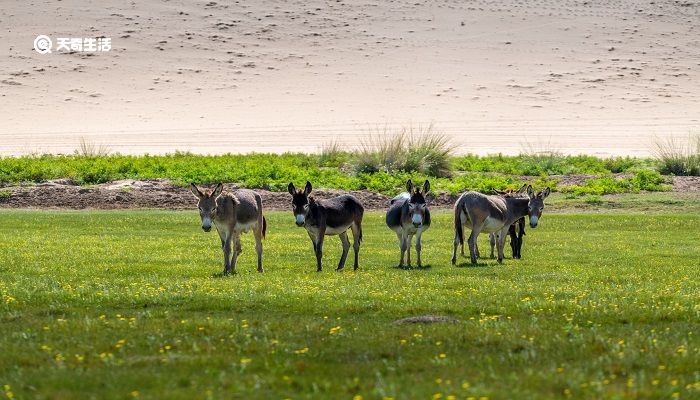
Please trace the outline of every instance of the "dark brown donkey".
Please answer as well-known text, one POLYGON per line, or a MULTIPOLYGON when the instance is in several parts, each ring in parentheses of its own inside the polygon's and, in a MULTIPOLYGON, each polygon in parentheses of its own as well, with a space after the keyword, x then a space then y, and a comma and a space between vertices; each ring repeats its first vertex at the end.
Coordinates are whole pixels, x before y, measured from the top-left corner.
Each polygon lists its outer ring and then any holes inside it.
POLYGON ((296 190, 292 182, 288 186, 288 190, 292 197, 292 204, 297 226, 305 228, 313 244, 317 262, 317 271, 322 271, 322 254, 324 237, 328 235, 339 235, 343 248, 343 252, 337 270, 343 270, 350 246, 347 233, 348 229, 352 230, 354 243, 354 270, 359 269, 359 251, 362 238, 362 221, 364 209, 360 202, 353 195, 343 195, 321 200, 317 200, 309 196, 312 190, 312 184, 307 181, 304 190, 296 190))
POLYGON ((215 225, 220 237, 222 249, 224 256, 224 270, 222 274, 235 273, 237 256, 241 253, 240 234, 252 230, 255 238, 257 258, 257 268, 258 272, 264 272, 262 264, 262 240, 265 236, 266 230, 266 220, 263 215, 262 201, 260 195, 249 189, 238 189, 233 192, 223 192, 223 186, 220 182, 212 192, 201 192, 195 185, 191 183, 191 191, 198 199, 198 207, 202 223, 202 229, 206 232, 210 232, 212 223, 215 225), (234 246, 233 254, 231 255, 232 241, 234 246))
POLYGON ((496 195, 486 195, 471 191, 463 193, 455 204, 454 212, 455 216, 454 226, 455 232, 452 263, 456 265, 457 246, 464 243, 463 226, 468 224, 471 228, 471 233, 468 241, 469 245, 471 262, 476 265, 477 259, 477 239, 480 232, 497 233, 498 262, 501 263, 503 259, 503 248, 505 244, 505 237, 511 225, 520 218, 528 215, 531 228, 536 228, 544 207, 544 200, 551 192, 549 188, 536 194, 533 190, 529 184, 527 188, 528 198, 514 197, 504 197, 496 195))
MULTIPOLYGON (((521 250, 523 242, 523 237, 525 234, 525 221, 524 217, 514 222, 510 227, 508 231, 508 234, 510 238, 510 245, 512 252, 512 258, 517 259, 521 259, 521 250)), ((503 191, 495 190, 495 194, 505 197, 521 197, 526 195, 527 184, 524 184, 519 190, 509 189, 503 191)), ((494 251, 496 240, 496 234, 492 233, 489 236, 491 248, 490 257, 495 259, 494 251)), ((462 247, 462 255, 463 253, 463 245, 462 247)))

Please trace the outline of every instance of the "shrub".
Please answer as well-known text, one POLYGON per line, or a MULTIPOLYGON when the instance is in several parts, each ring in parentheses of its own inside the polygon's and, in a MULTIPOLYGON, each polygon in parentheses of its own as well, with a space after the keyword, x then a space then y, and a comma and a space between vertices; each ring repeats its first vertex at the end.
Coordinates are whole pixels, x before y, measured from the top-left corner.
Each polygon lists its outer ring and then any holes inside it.
POLYGON ((671 136, 665 140, 657 139, 653 146, 653 152, 659 163, 659 169, 661 173, 682 176, 692 175, 696 176, 700 175, 700 135, 690 136, 688 143, 684 144, 671 136))
POLYGON ((351 152, 344 150, 342 144, 336 140, 328 142, 321 146, 318 162, 318 166, 333 167, 339 167, 348 162, 351 158, 351 152))
POLYGON ((89 157, 98 157, 107 156, 111 151, 108 145, 102 144, 97 144, 89 140, 84 137, 79 137, 79 148, 74 151, 74 154, 89 157))
POLYGON ((444 177, 451 176, 452 170, 451 158, 452 154, 452 148, 449 137, 442 133, 434 131, 433 126, 423 129, 403 128, 397 132, 391 133, 385 128, 382 132, 370 135, 362 141, 360 149, 353 154, 355 165, 355 169, 358 174, 368 173, 401 171, 406 172, 416 172, 435 177, 444 177))

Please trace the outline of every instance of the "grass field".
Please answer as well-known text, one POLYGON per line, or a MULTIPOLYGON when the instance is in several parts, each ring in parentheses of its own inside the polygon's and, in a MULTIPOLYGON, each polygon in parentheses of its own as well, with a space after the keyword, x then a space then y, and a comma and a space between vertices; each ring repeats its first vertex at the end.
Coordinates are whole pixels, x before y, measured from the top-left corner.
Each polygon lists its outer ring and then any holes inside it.
POLYGON ((326 240, 324 272, 316 273, 307 233, 294 226, 291 213, 268 213, 269 229, 265 247, 265 274, 256 273, 251 235, 245 237, 236 276, 221 278, 221 254, 216 233, 202 233, 196 212, 139 211, 97 212, 3 211, 0 219, 0 396, 19 398, 281 398, 396 399, 485 398, 700 398, 700 298, 698 229, 700 214, 545 214, 538 229, 527 231, 522 260, 506 259, 502 266, 489 259, 477 266, 451 266, 451 216, 445 212, 435 214, 433 226, 424 236, 424 261, 430 269, 397 270, 398 248, 395 236, 384 226, 382 213, 367 213, 360 271, 333 272, 341 249, 337 237, 326 240), (396 319, 424 314, 447 315, 462 321, 456 324, 394 325, 396 319))

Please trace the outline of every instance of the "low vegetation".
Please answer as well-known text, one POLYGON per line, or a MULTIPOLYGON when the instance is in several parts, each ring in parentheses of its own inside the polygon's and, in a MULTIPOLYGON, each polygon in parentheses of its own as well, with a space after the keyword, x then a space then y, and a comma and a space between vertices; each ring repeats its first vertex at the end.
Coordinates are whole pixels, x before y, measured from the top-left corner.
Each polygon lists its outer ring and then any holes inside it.
POLYGON ((659 163, 659 169, 661 173, 682 176, 692 175, 696 176, 700 175, 700 135, 689 136, 687 144, 684 143, 672 137, 665 140, 660 139, 654 144, 653 151, 659 163))
POLYGON ((415 150, 413 161, 394 162, 388 157, 379 158, 368 150, 364 156, 336 151, 338 146, 322 149, 321 154, 260 154, 205 156, 186 153, 152 156, 103 155, 99 156, 71 155, 58 156, 50 155, 0 158, 0 182, 16 184, 46 181, 52 179, 68 178, 81 185, 97 184, 124 179, 148 179, 167 178, 178 184, 194 183, 234 182, 252 188, 285 191, 289 181, 302 183, 309 179, 317 187, 357 190, 366 189, 387 194, 394 194, 403 187, 408 177, 419 181, 430 178, 434 190, 455 194, 470 189, 489 193, 494 189, 519 186, 526 175, 537 177, 535 183, 573 194, 604 194, 650 190, 655 191, 668 189, 665 178, 652 168, 653 160, 628 158, 606 159, 584 156, 525 155, 517 156, 466 156, 443 158, 441 151, 435 150, 437 139, 424 146, 430 150, 415 150), (559 177, 550 175, 567 175, 584 174, 593 175, 584 182, 572 185, 559 185, 559 177), (612 175, 619 172, 625 173, 619 176, 612 175))
MULTIPOLYGON (((451 265, 451 214, 437 211, 430 231, 424 235, 423 258, 429 269, 399 270, 396 237, 383 224, 383 213, 366 213, 360 271, 332 272, 341 252, 338 238, 329 238, 325 248, 325 272, 316 273, 307 233, 294 225, 291 212, 268 213, 269 230, 265 245, 266 274, 256 273, 252 237, 245 236, 237 276, 222 278, 218 235, 202 233, 196 211, 41 212, 0 210, 0 387, 7 398, 295 398, 397 399, 500 398, 697 398, 700 394, 700 349, 697 265, 700 248, 695 244, 699 214, 568 215, 545 213, 538 228, 527 233, 522 260, 506 259, 502 266, 488 259, 476 267, 451 265), (452 323, 394 324, 397 320, 424 315, 447 316, 452 323)), ((480 245, 487 250, 487 236, 482 235, 480 245)))

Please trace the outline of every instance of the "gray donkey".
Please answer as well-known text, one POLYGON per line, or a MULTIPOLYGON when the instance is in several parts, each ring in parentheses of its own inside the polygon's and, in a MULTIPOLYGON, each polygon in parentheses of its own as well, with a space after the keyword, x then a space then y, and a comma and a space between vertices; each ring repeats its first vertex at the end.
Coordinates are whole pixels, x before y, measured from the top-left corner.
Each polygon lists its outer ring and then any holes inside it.
POLYGON ((469 224, 471 228, 471 233, 468 241, 469 245, 471 262, 476 265, 477 259, 477 239, 480 232, 497 233, 498 262, 501 263, 504 257, 503 250, 505 243, 505 238, 511 225, 524 216, 528 216, 531 228, 536 228, 544 207, 544 200, 551 192, 549 187, 535 195, 532 186, 528 185, 527 190, 528 198, 512 197, 506 197, 495 195, 486 195, 471 191, 463 193, 455 204, 454 211, 455 215, 454 225, 455 233, 452 262, 456 265, 457 246, 464 243, 463 225, 469 224))
POLYGON ((212 192, 201 192, 195 185, 191 183, 191 191, 198 199, 198 207, 202 223, 202 228, 205 232, 209 232, 213 221, 220 236, 222 249, 224 256, 224 270, 222 274, 235 273, 237 256, 241 253, 240 234, 252 230, 255 238, 257 258, 257 272, 264 272, 262 261, 262 240, 265 236, 267 224, 263 214, 262 201, 260 195, 252 190, 244 189, 238 189, 233 192, 223 192, 223 186, 220 182, 212 192), (232 241, 235 246, 231 256, 232 241))
POLYGON ((349 229, 353 232, 354 266, 355 271, 359 268, 359 251, 362 238, 362 221, 364 209, 358 199, 351 195, 343 195, 321 200, 317 200, 309 196, 312 190, 312 184, 307 181, 304 190, 296 190, 293 183, 289 183, 288 190, 292 197, 293 212, 296 218, 296 225, 305 228, 312 242, 317 262, 317 271, 322 271, 322 254, 324 237, 328 235, 339 235, 343 248, 343 252, 337 268, 338 272, 343 269, 350 247, 347 231, 349 229))
POLYGON ((430 182, 426 180, 421 191, 421 187, 414 187, 412 181, 408 180, 406 184, 407 192, 402 193, 391 200, 391 203, 386 215, 386 223, 389 228, 396 232, 399 242, 401 254, 398 268, 404 268, 404 253, 406 253, 407 262, 407 266, 411 268, 410 253, 410 248, 414 234, 416 237, 416 244, 417 264, 418 268, 422 268, 421 257, 421 236, 423 232, 429 228, 431 223, 430 212, 427 207, 425 197, 430 187, 430 182))

